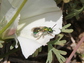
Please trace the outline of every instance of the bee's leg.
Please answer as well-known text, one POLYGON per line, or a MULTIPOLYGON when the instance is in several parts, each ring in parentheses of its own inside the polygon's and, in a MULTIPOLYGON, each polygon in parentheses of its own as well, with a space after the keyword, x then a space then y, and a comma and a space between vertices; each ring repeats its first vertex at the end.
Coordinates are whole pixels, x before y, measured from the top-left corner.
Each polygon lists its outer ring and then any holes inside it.
POLYGON ((39 37, 38 36, 36 40, 38 40, 43 34, 42 32, 41 36, 40 34, 39 37))
POLYGON ((48 35, 52 36, 54 35, 50 34, 48 35))
POLYGON ((42 37, 43 35, 43 39, 45 35, 43 33, 42 37))
POLYGON ((40 36, 35 40, 37 40, 42 36, 40 36))
POLYGON ((53 36, 51 33, 47 32, 50 36, 53 36))

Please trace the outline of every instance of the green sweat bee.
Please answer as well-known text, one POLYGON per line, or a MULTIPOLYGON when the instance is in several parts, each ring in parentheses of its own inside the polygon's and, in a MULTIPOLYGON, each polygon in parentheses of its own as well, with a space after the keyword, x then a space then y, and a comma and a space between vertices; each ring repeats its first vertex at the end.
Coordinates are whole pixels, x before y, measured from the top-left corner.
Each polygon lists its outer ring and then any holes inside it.
POLYGON ((52 29, 57 25, 55 24, 52 28, 50 27, 44 26, 36 27, 32 29, 33 33, 33 36, 38 39, 42 36, 44 37, 44 36, 48 34, 52 36, 52 34, 54 30, 52 29))

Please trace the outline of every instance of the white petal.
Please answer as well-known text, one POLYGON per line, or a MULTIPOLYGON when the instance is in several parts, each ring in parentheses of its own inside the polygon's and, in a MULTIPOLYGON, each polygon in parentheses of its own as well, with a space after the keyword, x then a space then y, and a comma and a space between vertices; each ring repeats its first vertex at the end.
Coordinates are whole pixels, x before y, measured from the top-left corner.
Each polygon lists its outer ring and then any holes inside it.
POLYGON ((10 3, 14 8, 18 8, 24 0, 8 0, 10 3), (18 5, 18 3, 19 3, 19 4, 18 5))
MULTIPOLYGON (((5 23, 0 25, 4 26, 3 27, 11 20, 15 13, 16 13, 17 9, 12 7, 8 0, 2 0, 1 7, 1 9, 0 20, 1 18, 0 23, 5 23)), ((14 23, 12 24, 10 24, 12 25, 3 32, 2 37, 4 39, 10 38, 14 38, 14 35, 16 31, 18 23, 20 16, 20 14, 16 19, 14 23)))
POLYGON ((21 19, 24 19, 32 17, 38 15, 50 12, 55 11, 61 10, 57 7, 57 6, 54 0, 28 0, 23 8, 21 12, 21 19))
MULTIPOLYGON (((23 19, 37 15, 42 14, 47 12, 51 12, 54 11, 59 10, 59 9, 56 4, 54 0, 28 0, 23 8, 21 12, 22 17, 21 18, 23 19), (25 11, 25 9, 26 9, 26 10, 25 11)), ((23 1, 24 0, 9 0, 9 1, 13 7, 18 8, 23 1), (19 3, 19 4, 18 5, 18 3, 19 3)))
POLYGON ((53 12, 44 14, 37 16, 27 19, 26 19, 22 21, 20 21, 20 26, 19 24, 18 28, 20 32, 19 36, 20 36, 33 40, 35 40, 39 43, 42 43, 40 44, 45 45, 52 37, 53 39, 55 35, 61 32, 60 30, 62 27, 62 18, 61 14, 62 16, 61 10, 57 12, 53 12), (41 37, 40 39, 36 40, 36 39, 38 38, 33 37, 32 34, 33 31, 31 30, 35 27, 45 26, 50 27, 52 28, 56 23, 56 27, 55 25, 54 30, 56 30, 54 34, 53 35, 53 36, 48 35, 44 36, 46 38, 41 37))
POLYGON ((52 32, 55 34, 59 34, 61 32, 62 26, 62 17, 63 19, 62 15, 58 20, 57 19, 56 26, 52 29, 56 31, 52 32))
MULTIPOLYGON (((59 28, 60 30, 62 27, 62 18, 61 20, 62 16, 62 11, 57 7, 55 2, 53 1, 55 0, 28 0, 26 4, 22 10, 21 13, 21 17, 18 28, 19 32, 18 31, 19 35, 18 33, 18 38, 22 51, 22 52, 25 57, 25 58, 29 57, 29 55, 33 54, 35 50, 43 45, 45 45, 49 40, 55 36, 55 34, 61 33, 60 32, 59 28), (45 26, 49 27, 53 27, 56 23, 57 24, 53 29, 57 31, 51 35, 53 35, 54 36, 47 35, 43 37, 45 38, 41 37, 37 40, 36 39, 36 38, 32 36, 32 32, 34 32, 30 30, 35 27, 45 26)), ((18 5, 17 0, 9 0, 13 7, 16 7, 14 8, 18 7, 18 5)), ((5 10, 3 15, 5 15, 5 14, 10 7, 9 5, 9 7, 6 11, 5 10)), ((4 4, 3 10, 4 9, 6 8, 6 5, 4 4)), ((5 0, 7 1, 3 0, 5 1, 6 4, 6 1, 8 2, 8 0, 5 0)), ((18 2, 21 1, 23 0, 18 0, 18 2)))
POLYGON ((22 52, 25 58, 27 58, 35 52, 36 50, 37 49, 42 46, 42 45, 33 40, 22 37, 18 37, 19 42, 22 50, 22 52))
MULTIPOLYGON (((23 8, 21 12, 22 17, 21 18, 23 19, 34 16, 48 12, 56 11, 60 10, 59 9, 56 4, 54 0, 28 0, 23 8)), ((13 7, 18 8, 23 1, 24 0, 9 0, 9 1, 13 7), (19 4, 18 5, 18 3, 19 3, 19 4)))
MULTIPOLYGON (((18 16, 15 20, 13 24, 9 25, 11 26, 7 28, 3 33, 3 34, 2 38, 5 39, 10 38, 14 38, 14 34, 15 35, 18 24, 20 17, 20 15, 18 15, 18 16)), ((17 9, 11 8, 10 8, 8 12, 6 14, 3 19, 4 19, 6 20, 3 20, 7 22, 3 25, 5 25, 11 20, 15 13, 16 13, 17 9)))
POLYGON ((12 7, 8 1, 9 0, 2 0, 1 7, 0 15, 0 19, 4 18, 3 17, 11 7, 12 7))
POLYGON ((16 12, 18 10, 14 8, 10 8, 6 14, 5 17, 6 21, 9 22, 12 18, 16 12))

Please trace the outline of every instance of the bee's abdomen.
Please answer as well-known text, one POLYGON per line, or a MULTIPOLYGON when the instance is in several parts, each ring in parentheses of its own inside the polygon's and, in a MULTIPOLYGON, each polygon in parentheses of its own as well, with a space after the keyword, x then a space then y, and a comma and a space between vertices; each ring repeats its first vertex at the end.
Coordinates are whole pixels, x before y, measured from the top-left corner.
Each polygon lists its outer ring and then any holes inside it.
POLYGON ((40 28, 35 28, 33 31, 34 34, 37 34, 40 30, 40 28))

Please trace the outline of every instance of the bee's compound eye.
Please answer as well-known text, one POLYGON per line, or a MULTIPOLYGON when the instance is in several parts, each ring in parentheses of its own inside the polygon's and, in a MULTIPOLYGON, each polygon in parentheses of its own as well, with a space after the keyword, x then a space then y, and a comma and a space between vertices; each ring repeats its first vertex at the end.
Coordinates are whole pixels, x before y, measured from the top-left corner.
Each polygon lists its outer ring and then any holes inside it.
POLYGON ((35 28, 33 31, 34 34, 37 34, 40 30, 40 28, 35 28))
POLYGON ((48 30, 51 34, 53 32, 52 28, 48 28, 48 30))

